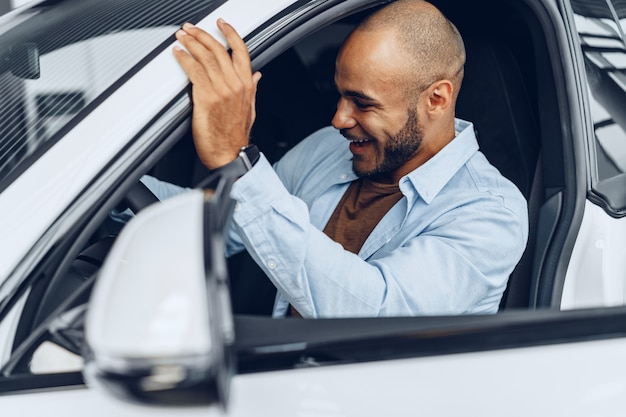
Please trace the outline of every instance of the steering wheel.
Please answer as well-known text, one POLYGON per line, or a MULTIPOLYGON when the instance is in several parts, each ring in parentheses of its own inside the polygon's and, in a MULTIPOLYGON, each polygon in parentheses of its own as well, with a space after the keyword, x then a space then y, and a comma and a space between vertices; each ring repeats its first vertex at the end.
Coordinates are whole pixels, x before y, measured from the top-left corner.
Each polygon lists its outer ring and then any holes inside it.
POLYGON ((159 201, 159 200, 150 190, 147 186, 140 181, 137 181, 126 194, 123 200, 123 204, 124 204, 133 211, 136 215, 139 211, 148 206, 159 201))

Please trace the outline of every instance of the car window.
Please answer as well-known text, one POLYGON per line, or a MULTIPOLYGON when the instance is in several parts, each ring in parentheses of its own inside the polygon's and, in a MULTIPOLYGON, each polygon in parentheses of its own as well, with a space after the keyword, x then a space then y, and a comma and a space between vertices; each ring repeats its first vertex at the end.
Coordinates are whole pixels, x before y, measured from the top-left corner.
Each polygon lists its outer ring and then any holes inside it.
POLYGON ((0 106, 0 189, 4 189, 15 175, 10 174, 23 168, 54 141, 55 134, 89 112, 89 105, 99 99, 107 90, 115 88, 116 82, 172 35, 185 20, 191 20, 222 2, 214 0, 194 0, 180 3, 174 0, 95 1, 74 0, 60 3, 46 2, 34 7, 6 15, 0 19, 0 106))
POLYGON ((626 172, 626 114, 624 110, 626 102, 626 47, 623 29, 626 25, 626 10, 623 3, 612 1, 572 1, 576 27, 579 36, 584 58, 589 90, 593 128, 595 133, 598 180, 604 180, 626 172))

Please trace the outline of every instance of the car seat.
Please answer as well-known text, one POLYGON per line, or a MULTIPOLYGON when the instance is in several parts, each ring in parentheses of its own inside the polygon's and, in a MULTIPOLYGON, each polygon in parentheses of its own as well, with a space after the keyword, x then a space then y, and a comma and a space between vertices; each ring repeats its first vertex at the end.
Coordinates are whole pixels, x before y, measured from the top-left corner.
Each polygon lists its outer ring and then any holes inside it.
POLYGON ((530 230, 528 244, 523 256, 510 277, 509 282, 501 303, 501 308, 528 307, 535 236, 535 225, 539 206, 541 202, 541 166, 537 163, 539 156, 540 133, 535 108, 529 98, 528 87, 513 53, 507 45, 495 39, 479 38, 466 38, 465 43, 467 56, 464 81, 459 94, 456 111, 457 117, 473 122, 475 127, 480 148, 487 158, 500 172, 517 186, 529 203, 529 214, 530 230))

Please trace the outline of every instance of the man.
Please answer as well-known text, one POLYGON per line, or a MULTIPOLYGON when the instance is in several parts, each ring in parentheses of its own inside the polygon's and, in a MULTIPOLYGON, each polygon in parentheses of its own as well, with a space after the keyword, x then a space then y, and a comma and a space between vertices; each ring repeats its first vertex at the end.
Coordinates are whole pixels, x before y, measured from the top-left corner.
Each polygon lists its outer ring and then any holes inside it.
MULTIPOLYGON (((463 76, 465 53, 459 32, 434 6, 424 1, 400 0, 376 12, 351 33, 337 56, 335 82, 341 96, 332 123, 299 144, 272 168, 263 156, 235 183, 231 195, 237 203, 227 250, 230 254, 246 248, 279 290, 274 315, 283 316, 290 311, 305 317, 375 316, 496 312, 509 275, 523 253, 527 236, 527 205, 516 187, 491 166, 479 151, 471 123, 455 120, 454 107, 463 76)), ((193 134, 199 158, 210 169, 228 169, 241 159, 240 150, 247 145, 255 114, 255 93, 261 74, 252 72, 246 45, 231 26, 219 19, 218 24, 232 50, 232 56, 209 34, 187 23, 176 35, 187 51, 177 47, 173 52, 193 84, 193 134)))

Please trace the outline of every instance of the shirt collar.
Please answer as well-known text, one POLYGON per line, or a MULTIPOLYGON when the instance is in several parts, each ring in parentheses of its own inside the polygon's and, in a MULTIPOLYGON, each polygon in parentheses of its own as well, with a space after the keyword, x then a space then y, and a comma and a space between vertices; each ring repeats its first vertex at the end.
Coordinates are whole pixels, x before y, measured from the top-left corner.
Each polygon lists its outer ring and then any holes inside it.
POLYGON ((411 203, 419 196, 429 205, 432 201, 443 188, 479 148, 472 123, 459 119, 455 119, 455 129, 457 133, 456 137, 435 155, 425 163, 405 176, 400 181, 400 188, 403 194, 408 198, 411 203))

